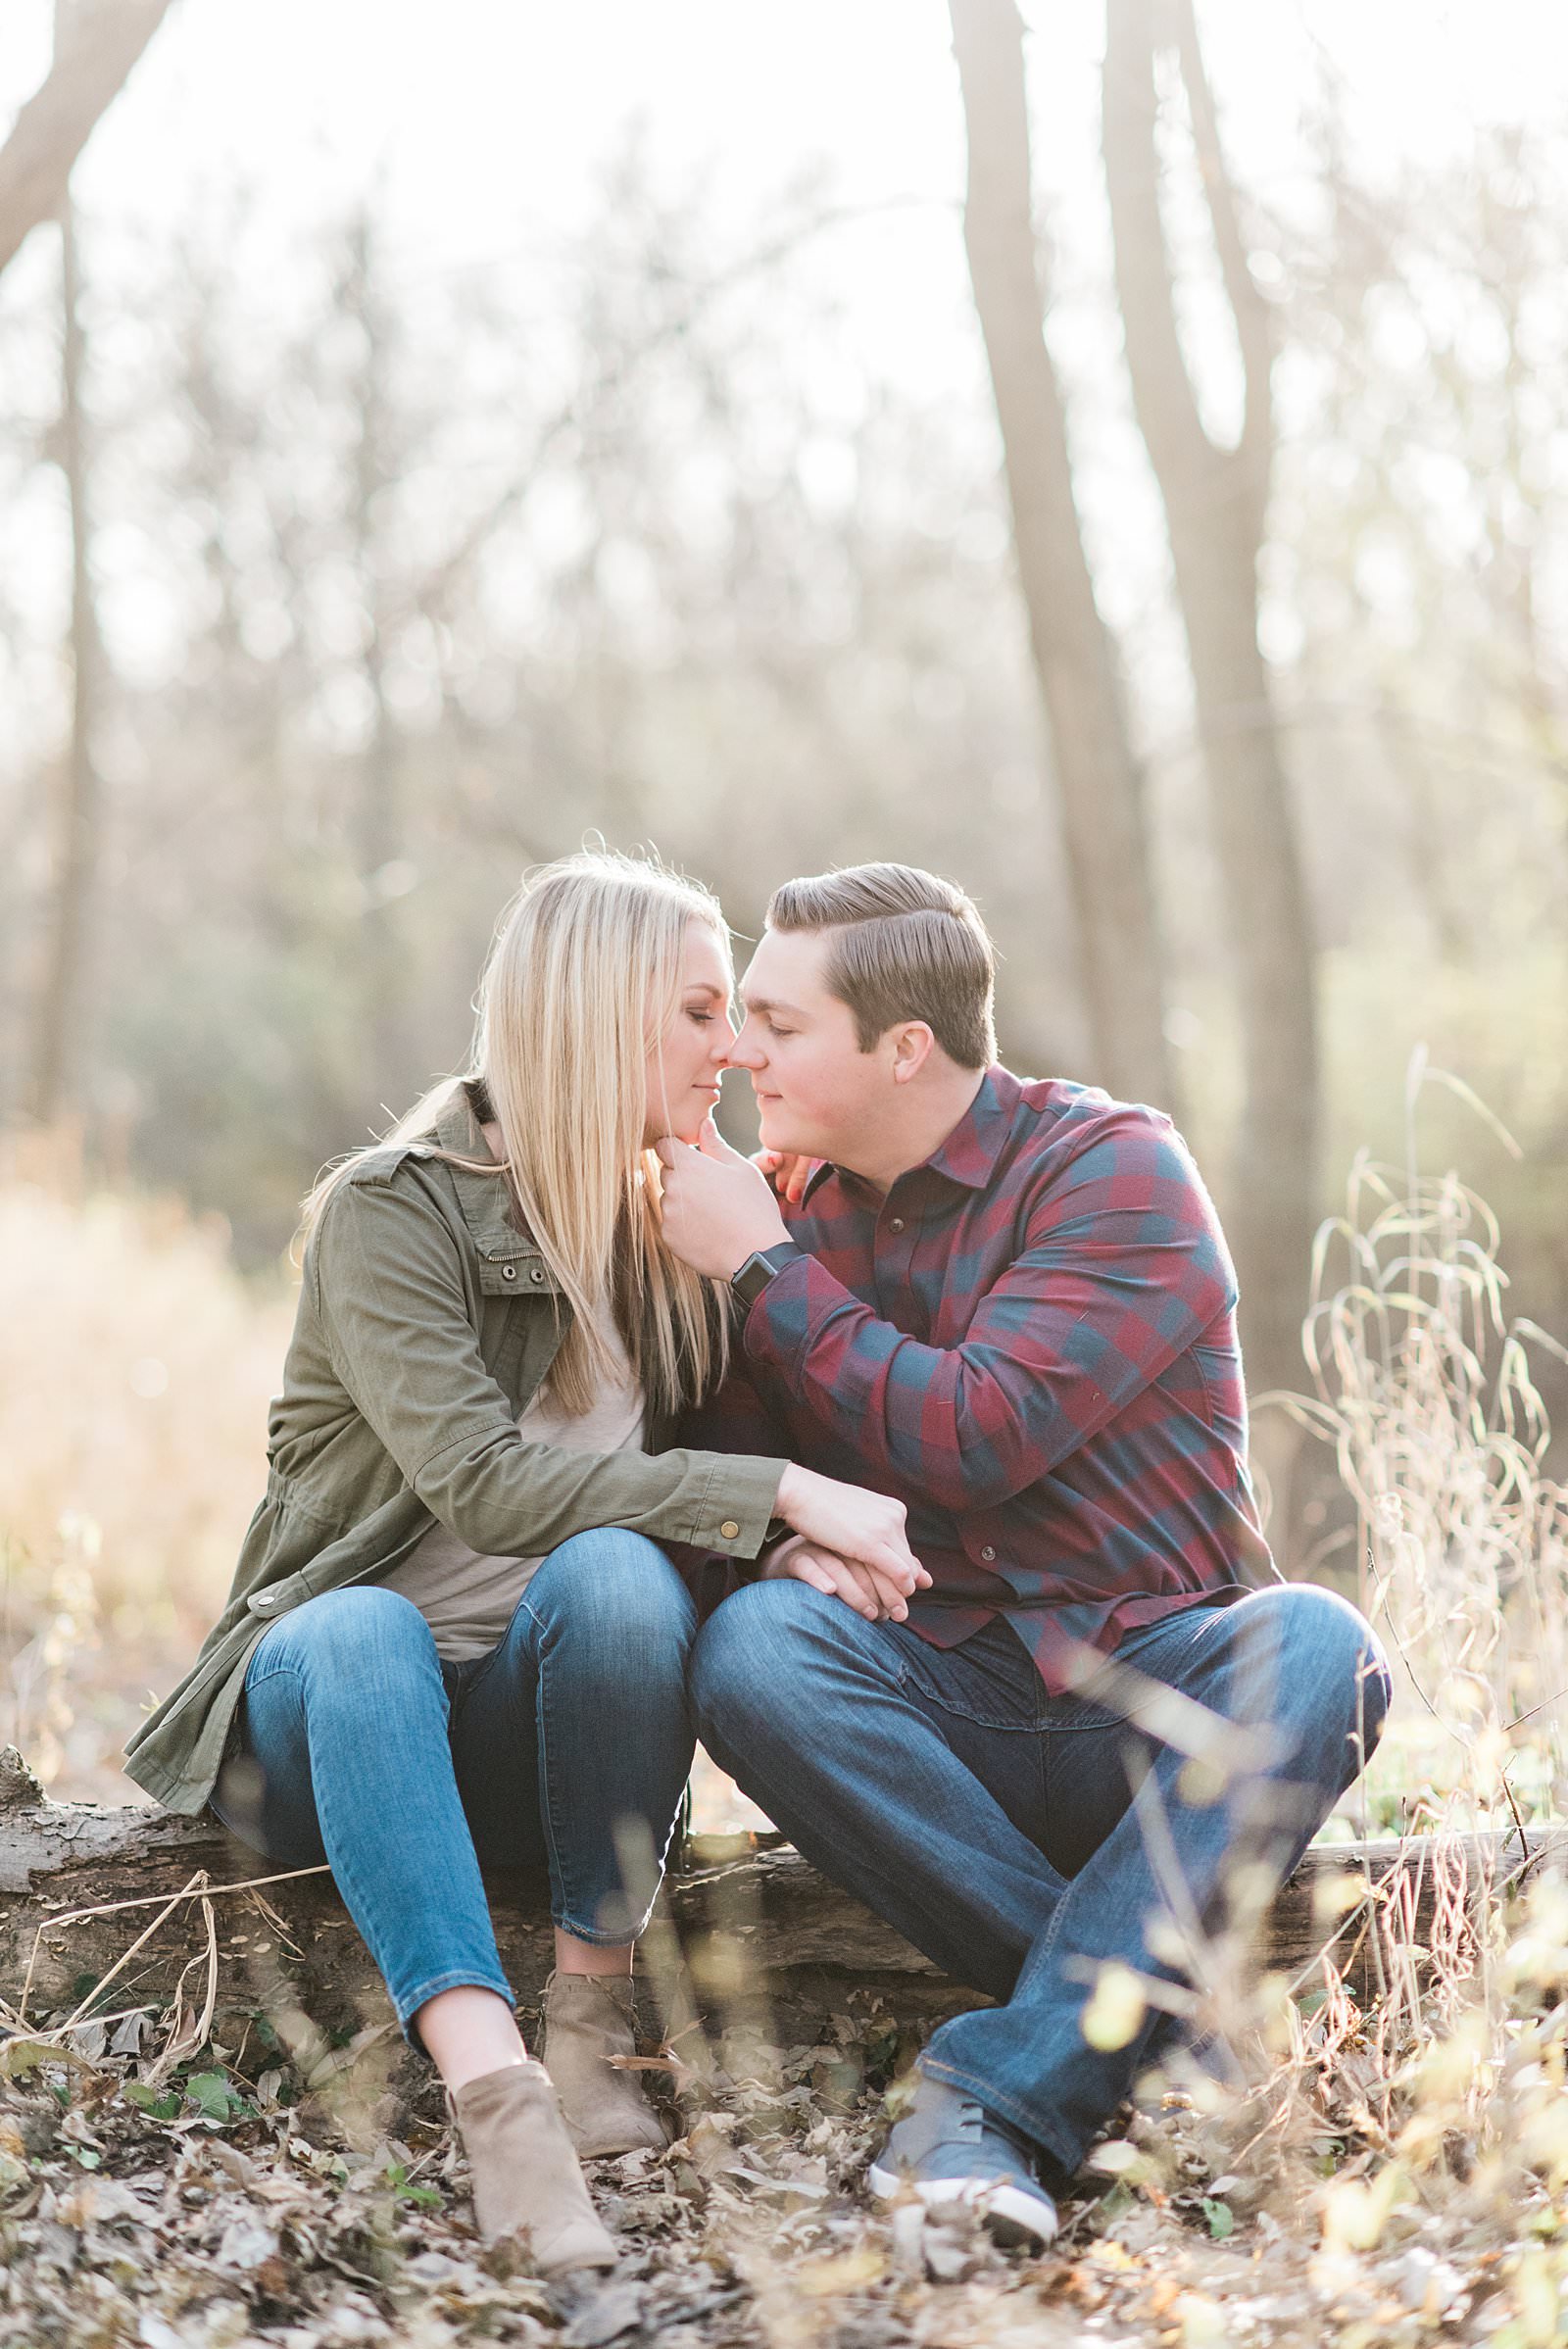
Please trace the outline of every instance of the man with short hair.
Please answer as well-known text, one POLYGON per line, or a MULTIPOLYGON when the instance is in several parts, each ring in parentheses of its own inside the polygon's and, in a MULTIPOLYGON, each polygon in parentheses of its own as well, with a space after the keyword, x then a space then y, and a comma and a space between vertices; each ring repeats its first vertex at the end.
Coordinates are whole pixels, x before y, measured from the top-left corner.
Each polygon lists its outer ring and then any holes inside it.
POLYGON ((814 1864, 865 1900, 942 1967, 1000 2002, 942 2025, 919 2058, 914 2098, 870 2171, 875 2190, 974 2207, 1003 2237, 1050 2240, 1058 2191, 1139 2073, 1193 2008, 1194 1943, 1220 1925, 1237 1879, 1279 1881, 1365 1761, 1388 1708, 1388 1671, 1361 1616, 1335 1593, 1276 1578, 1249 1486, 1235 1279, 1211 1202, 1182 1140, 1164 1115, 1064 1081, 1021 1081, 995 1062, 992 947, 973 903, 956 886, 909 867, 875 863, 780 888, 742 988, 746 1015, 729 1059, 752 1073, 765 1150, 789 1197, 708 1128, 699 1149, 663 1142, 665 1232, 695 1269, 733 1282, 740 1315, 736 1364, 693 1442, 788 1455, 904 1500, 910 1542, 930 1580, 909 1601, 867 1571, 795 1539, 779 1543, 700 1633, 691 1683, 702 1741, 814 1864))

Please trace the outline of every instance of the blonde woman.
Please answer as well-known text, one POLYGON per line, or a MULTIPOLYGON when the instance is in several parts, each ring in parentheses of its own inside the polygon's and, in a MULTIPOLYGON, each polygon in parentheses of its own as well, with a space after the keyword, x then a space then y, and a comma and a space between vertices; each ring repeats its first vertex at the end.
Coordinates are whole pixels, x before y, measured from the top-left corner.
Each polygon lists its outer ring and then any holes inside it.
POLYGON ((631 1950, 649 1913, 694 1750, 683 1682, 698 1610, 661 1539, 742 1560, 756 1557, 775 1521, 869 1568, 896 1607, 922 1578, 906 1547, 902 1504, 775 1459, 663 1448, 676 1413, 713 1388, 726 1360, 729 1297, 675 1259, 661 1234, 658 1141, 696 1138, 714 1103, 730 1039, 728 933, 708 893, 651 863, 583 854, 533 875, 504 920, 484 975, 471 1066, 424 1099, 384 1141, 332 1169, 307 1202, 302 1297, 270 1432, 268 1492, 249 1529, 228 1603, 192 1671, 127 1746, 129 1775, 173 1810, 212 1808, 247 1841, 286 1867, 328 1862, 409 2036, 438 2066, 467 2155, 477 2227, 486 2240, 521 2233, 541 2271, 611 2264, 615 2248, 589 2201, 577 2158, 664 2141, 637 2079, 611 2059, 632 2052, 631 1950), (480 1858, 547 1875, 557 1953, 545 2008, 545 2072, 520 2039, 480 1879, 480 1858), (619 1854, 651 1854, 639 1879, 619 1854))

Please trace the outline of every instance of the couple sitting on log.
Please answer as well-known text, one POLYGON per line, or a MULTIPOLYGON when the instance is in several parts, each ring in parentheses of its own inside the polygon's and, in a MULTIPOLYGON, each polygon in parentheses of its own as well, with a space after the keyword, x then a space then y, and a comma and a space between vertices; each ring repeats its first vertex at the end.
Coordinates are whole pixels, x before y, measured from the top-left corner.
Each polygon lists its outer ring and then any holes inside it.
POLYGON ((991 941, 963 892, 919 870, 877 863, 781 887, 742 985, 735 1032, 727 927, 708 892, 651 863, 592 854, 534 874, 503 923, 484 979, 472 1065, 322 1180, 308 1202, 300 1312, 270 1428, 270 1476, 224 1609, 191 1673, 130 1741, 129 1775, 176 1812, 212 1807, 244 1840, 287 1867, 327 1863, 409 2034, 445 2080, 485 2239, 520 2233, 544 2272, 614 2260, 578 2161, 665 2141, 633 2069, 631 1976, 698 1738, 810 1860, 994 2004, 944 2023, 919 2056, 913 2096, 870 2169, 875 2193, 972 2206, 1004 2237, 1050 2240, 1056 2195, 1136 2077, 1184 2031, 1179 1927, 1216 1930, 1238 1874, 1280 1880, 1361 1766, 1383 1724, 1390 1681, 1369 1627, 1341 1597, 1275 1578, 1250 1491, 1234 1274, 1202 1181, 1166 1117, 1065 1081, 1019 1080, 996 1061, 991 941), (556 1943, 540 2064, 523 2047, 486 1905, 481 1860, 547 1878, 556 1943), (712 1120, 724 1069, 750 1073, 764 1146, 755 1162, 727 1148, 712 1120), (1085 2031, 1085 2006, 1107 1964, 1151 1993, 1123 2030, 1085 2031))

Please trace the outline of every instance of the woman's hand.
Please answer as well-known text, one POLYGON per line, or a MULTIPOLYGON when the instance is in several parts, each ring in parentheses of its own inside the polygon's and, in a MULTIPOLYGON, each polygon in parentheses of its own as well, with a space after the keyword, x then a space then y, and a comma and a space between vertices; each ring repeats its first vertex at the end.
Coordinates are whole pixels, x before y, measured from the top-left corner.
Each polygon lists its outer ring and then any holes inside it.
POLYGON ((915 1590, 930 1586, 931 1577, 909 1550, 906 1530, 906 1506, 895 1497, 840 1482, 792 1462, 784 1468, 775 1504, 777 1514, 815 1550, 825 1551, 846 1563, 868 1570, 879 1589, 885 1587, 890 1598, 903 1603, 915 1590))
POLYGON ((762 1149, 754 1153, 751 1163, 768 1179, 779 1199, 794 1206, 801 1203, 811 1169, 819 1162, 808 1156, 762 1149))
POLYGON ((836 1595, 868 1621, 906 1620, 908 1606, 901 1590, 874 1570, 799 1537, 790 1537, 775 1544, 761 1565, 760 1580, 797 1579, 829 1595, 836 1595))

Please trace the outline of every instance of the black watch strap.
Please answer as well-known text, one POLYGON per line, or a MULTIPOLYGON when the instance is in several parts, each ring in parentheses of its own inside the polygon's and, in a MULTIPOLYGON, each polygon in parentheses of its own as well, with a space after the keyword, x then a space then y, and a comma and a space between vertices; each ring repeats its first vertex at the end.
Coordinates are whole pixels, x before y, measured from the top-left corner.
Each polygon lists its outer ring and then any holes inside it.
POLYGON ((765 1250, 754 1251, 730 1278, 730 1286, 744 1313, 748 1313, 760 1295, 785 1264, 802 1252, 794 1242, 786 1240, 765 1250))

